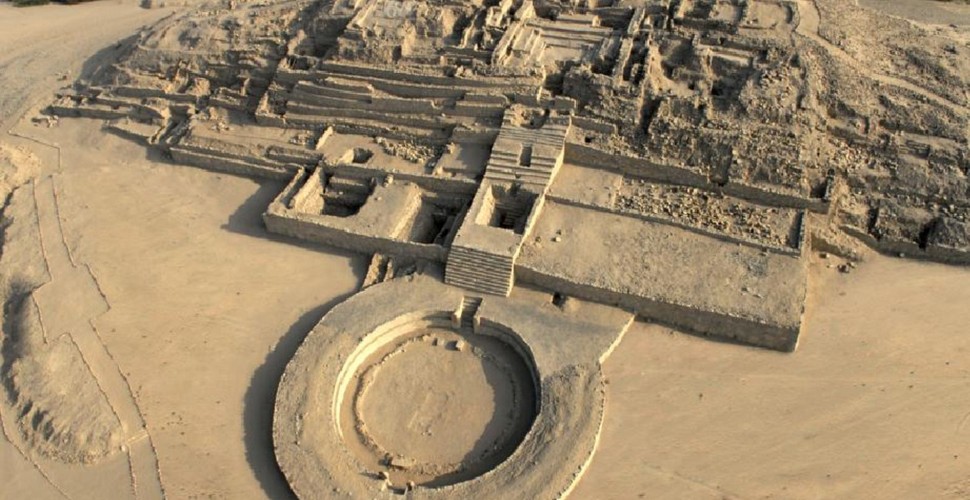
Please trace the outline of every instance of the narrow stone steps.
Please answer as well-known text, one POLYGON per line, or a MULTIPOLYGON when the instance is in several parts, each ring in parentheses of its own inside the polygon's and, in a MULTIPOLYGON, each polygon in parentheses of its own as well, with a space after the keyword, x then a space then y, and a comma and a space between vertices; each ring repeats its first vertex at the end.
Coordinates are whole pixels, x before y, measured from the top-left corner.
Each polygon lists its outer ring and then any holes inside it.
POLYGON ((551 176, 551 172, 533 170, 528 167, 518 167, 514 168, 494 166, 490 166, 486 170, 486 176, 492 173, 499 173, 510 174, 525 177, 530 177, 542 180, 548 180, 551 176))
POLYGON ((449 269, 467 269, 467 273, 486 276, 503 276, 511 273, 510 267, 495 265, 497 264, 489 264, 479 261, 470 261, 458 259, 452 261, 449 259, 449 269))
POLYGON ((514 159, 517 159, 519 155, 517 152, 513 152, 502 150, 493 149, 491 152, 491 157, 506 157, 514 159))
POLYGON ((455 266, 469 268, 470 272, 490 274, 501 274, 499 275, 509 274, 511 266, 492 262, 487 262, 480 260, 474 260, 457 258, 453 260, 449 258, 449 264, 455 266))
POLYGON ((508 278, 504 273, 492 271, 479 270, 461 265, 452 265, 447 267, 446 271, 451 274, 452 278, 460 277, 488 283, 503 284, 507 282, 508 278))
POLYGON ((534 162, 529 165, 520 165, 517 160, 515 161, 501 160, 489 160, 486 168, 502 168, 520 170, 538 172, 547 172, 551 173, 554 167, 534 162))
POLYGON ((536 145, 541 145, 555 147, 562 147, 565 138, 549 138, 537 137, 531 134, 510 134, 503 129, 500 133, 500 137, 498 138, 516 142, 530 143, 536 145))
POLYGON ((486 175, 486 178, 493 181, 515 183, 544 186, 547 181, 531 178, 523 178, 512 174, 494 173, 496 174, 486 175))
POLYGON ((544 186, 548 183, 547 179, 538 178, 505 173, 493 173, 484 177, 488 180, 497 183, 503 183, 501 182, 511 183, 526 184, 532 186, 544 186))
POLYGON ((507 175, 519 178, 527 178, 544 183, 549 181, 551 177, 551 173, 541 172, 533 172, 523 169, 512 169, 499 167, 487 169, 485 173, 486 178, 495 175, 507 175))
POLYGON ((488 293, 494 295, 507 296, 511 287, 503 284, 486 284, 476 280, 469 280, 458 278, 449 278, 445 281, 451 285, 470 290, 483 293, 488 293))
POLYGON ((555 166, 559 164, 560 160, 554 157, 550 157, 550 158, 538 156, 534 156, 531 161, 532 166, 544 167, 548 167, 550 170, 555 168, 555 166))
POLYGON ((453 277, 463 277, 488 283, 503 284, 507 282, 509 277, 507 273, 477 269, 464 265, 457 264, 455 265, 449 265, 446 270, 453 277))
POLYGON ((510 256, 509 257, 491 254, 479 253, 472 253, 456 252, 453 247, 448 256, 449 262, 453 259, 457 261, 478 264, 486 266, 493 265, 501 269, 512 266, 513 262, 510 256))
POLYGON ((502 271, 478 269, 464 265, 456 264, 448 267, 447 270, 458 276, 463 276, 493 283, 505 283, 508 279, 508 273, 502 271))
POLYGON ((463 298, 461 307, 460 316, 461 326, 468 328, 474 328, 474 318, 483 301, 482 297, 471 297, 467 296, 463 298))
POLYGON ((461 247, 452 247, 447 260, 445 282, 467 289, 500 295, 507 295, 512 287, 513 265, 511 257, 498 255, 461 247))

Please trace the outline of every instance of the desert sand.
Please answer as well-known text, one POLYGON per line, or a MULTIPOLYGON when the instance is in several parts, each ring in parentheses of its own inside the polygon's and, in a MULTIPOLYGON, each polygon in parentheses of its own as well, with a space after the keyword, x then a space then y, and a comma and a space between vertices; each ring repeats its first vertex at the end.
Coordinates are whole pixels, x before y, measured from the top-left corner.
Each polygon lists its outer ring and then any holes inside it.
POLYGON ((604 432, 596 458, 574 494, 582 498, 966 498, 970 492, 968 465, 970 416, 967 354, 970 350, 965 302, 970 296, 970 271, 882 257, 871 257, 850 275, 840 274, 823 259, 813 260, 810 308, 812 319, 796 354, 786 355, 714 343, 655 325, 637 325, 605 366, 609 382, 609 402, 604 432))
MULTIPOLYGON (((173 9, 144 10, 132 2, 110 2, 18 9, 0 3, 0 153, 3 166, 4 192, 25 185, 3 210, 6 219, 37 219, 47 267, 36 259, 29 233, 7 234, 3 256, 7 269, 34 270, 59 286, 37 306, 56 309, 66 325, 89 329, 89 336, 72 335, 82 356, 50 354, 55 366, 85 357, 84 337, 96 342, 118 369, 99 379, 101 392, 133 402, 130 416, 116 410, 123 431, 104 434, 132 445, 126 453, 111 453, 86 466, 38 451, 20 435, 10 402, 0 407, 5 438, 0 442, 0 479, 3 498, 290 498, 292 493, 274 455, 272 425, 277 386, 288 362, 321 317, 360 288, 368 271, 367 257, 268 233, 261 215, 285 185, 178 165, 137 144, 102 130, 100 121, 84 119, 35 120, 56 89, 98 61, 110 59, 117 42, 173 9), (137 445, 147 442, 131 428, 144 426, 154 469, 144 473, 137 445), (113 395, 110 381, 122 381, 113 395)), ((796 352, 784 353, 708 339, 644 320, 633 323, 602 367, 607 382, 605 417, 594 457, 569 498, 970 498, 970 270, 964 267, 913 261, 862 250, 859 262, 816 252, 808 258, 805 318, 796 352)), ((488 387, 473 387, 467 399, 488 398, 488 387)), ((389 411, 367 399, 371 412, 389 411)))

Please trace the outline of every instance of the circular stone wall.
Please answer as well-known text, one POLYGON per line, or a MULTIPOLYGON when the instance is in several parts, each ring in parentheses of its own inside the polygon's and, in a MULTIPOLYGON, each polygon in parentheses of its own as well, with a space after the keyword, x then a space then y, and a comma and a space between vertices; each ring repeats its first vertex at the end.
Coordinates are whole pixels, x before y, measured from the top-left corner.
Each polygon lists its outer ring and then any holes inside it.
POLYGON ((471 479, 493 468, 511 455, 528 431, 537 412, 533 372, 515 349, 498 337, 464 332, 450 328, 418 326, 414 331, 403 325, 395 335, 368 355, 344 381, 343 400, 339 402, 339 426, 346 445, 367 470, 386 475, 392 485, 414 484, 429 486, 441 486, 471 479))
POLYGON ((434 277, 419 275, 373 285, 333 308, 313 329, 289 362, 278 387, 273 422, 274 451, 280 467, 294 493, 301 498, 396 498, 402 492, 415 499, 444 500, 464 498, 562 498, 571 490, 593 456, 603 415, 605 388, 599 362, 631 320, 629 315, 574 314, 521 299, 489 296, 469 312, 467 295, 462 290, 447 286, 434 277))

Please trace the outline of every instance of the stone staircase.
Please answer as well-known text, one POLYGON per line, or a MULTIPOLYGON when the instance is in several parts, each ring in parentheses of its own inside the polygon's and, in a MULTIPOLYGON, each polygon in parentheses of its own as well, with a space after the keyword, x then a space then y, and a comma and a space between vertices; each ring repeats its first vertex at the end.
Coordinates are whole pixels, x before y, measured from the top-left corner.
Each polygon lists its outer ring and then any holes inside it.
POLYGON ((508 120, 503 120, 503 124, 497 139, 505 139, 509 141, 528 144, 549 146, 560 149, 563 147, 566 135, 570 127, 570 122, 565 119, 560 119, 561 123, 556 123, 548 122, 539 129, 532 129, 513 126, 509 126, 508 120))
POLYGON ((571 117, 539 113, 535 109, 530 115, 511 108, 504 114, 502 126, 492 147, 483 179, 469 212, 456 236, 447 259, 445 281, 450 284, 478 292, 506 296, 510 293, 514 282, 514 263, 523 241, 528 235, 528 222, 530 214, 541 209, 543 198, 563 161, 565 139, 571 125, 571 117))
POLYGON ((345 216, 353 215, 366 202, 372 191, 370 180, 344 176, 334 175, 330 179, 323 193, 324 201, 324 213, 328 215, 345 216))
POLYGON ((452 246, 448 257, 445 278, 446 283, 466 289, 503 296, 507 296, 510 292, 513 284, 513 260, 511 256, 493 254, 474 249, 452 246))
POLYGON ((460 327, 463 329, 474 329, 474 318, 483 301, 482 297, 465 296, 462 301, 461 310, 460 308, 459 315, 460 327))
POLYGON ((505 228, 516 230, 519 223, 522 219, 528 215, 527 213, 528 207, 526 206, 513 205, 504 213, 500 222, 499 226, 505 228))
POLYGON ((504 151, 493 151, 486 169, 485 178, 498 182, 511 182, 523 184, 531 184, 539 186, 544 186, 548 184, 558 165, 558 159, 538 156, 533 156, 530 165, 526 166, 520 164, 518 155, 504 151))
POLYGON ((361 288, 365 289, 373 285, 387 281, 393 277, 393 266, 391 262, 391 258, 385 254, 376 253, 373 254, 363 281, 361 288))
POLYGON ((561 123, 547 123, 540 129, 527 129, 514 126, 509 123, 503 124, 492 150, 485 171, 485 178, 498 183, 505 182, 526 185, 532 185, 544 191, 551 182, 561 164, 565 139, 570 126, 569 121, 561 123), (523 161, 522 154, 528 155, 527 161, 523 161), (523 152, 523 147, 530 148, 528 153, 523 152))

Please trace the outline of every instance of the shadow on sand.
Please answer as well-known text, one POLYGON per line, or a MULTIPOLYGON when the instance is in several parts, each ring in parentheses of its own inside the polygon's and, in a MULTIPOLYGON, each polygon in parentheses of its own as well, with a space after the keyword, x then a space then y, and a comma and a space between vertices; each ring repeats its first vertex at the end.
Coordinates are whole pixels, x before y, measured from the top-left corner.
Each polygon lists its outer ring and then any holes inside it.
MULTIPOLYGON (((361 277, 366 270, 365 255, 291 237, 268 232, 262 219, 262 215, 274 199, 285 187, 285 183, 278 181, 265 181, 259 181, 259 187, 228 219, 221 229, 236 233, 282 243, 297 247, 326 253, 330 255, 359 258, 365 268, 360 270, 361 277)), ((358 269, 359 262, 354 262, 355 273, 358 269)), ((240 176, 238 177, 252 180, 252 177, 240 176)), ((221 173, 218 175, 235 175, 227 173, 221 173)))
POLYGON ((286 366, 306 336, 323 316, 334 306, 344 300, 347 296, 341 296, 306 313, 293 324, 281 339, 274 350, 268 354, 262 366, 255 372, 244 399, 244 436, 247 459, 265 494, 272 499, 288 499, 295 498, 276 462, 272 437, 272 421, 277 387, 286 366))
MULTIPOLYGON (((271 499, 284 499, 295 498, 276 462, 272 438, 272 421, 277 387, 286 366, 306 336, 328 311, 354 293, 355 291, 335 298, 306 312, 290 327, 254 374, 244 398, 243 417, 245 447, 247 459, 265 494, 271 499)), ((352 257, 351 264, 359 287, 365 273, 367 262, 365 256, 267 233, 260 218, 267 206, 284 186, 279 182, 264 182, 229 218, 226 224, 222 226, 224 230, 339 256, 352 257)), ((307 274, 305 279, 326 279, 325 273, 307 274)))

